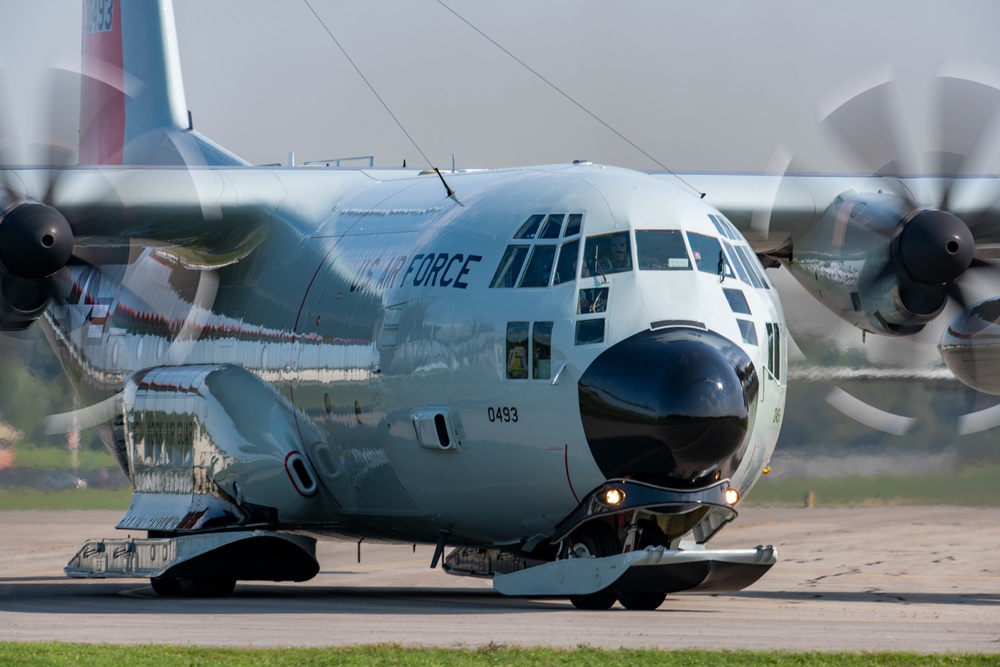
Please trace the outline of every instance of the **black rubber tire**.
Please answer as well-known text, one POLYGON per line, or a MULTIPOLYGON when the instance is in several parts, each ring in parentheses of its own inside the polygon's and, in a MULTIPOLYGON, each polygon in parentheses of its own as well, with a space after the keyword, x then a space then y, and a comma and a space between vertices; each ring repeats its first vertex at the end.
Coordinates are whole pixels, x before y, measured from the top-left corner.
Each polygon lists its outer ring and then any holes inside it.
POLYGON ((642 593, 624 594, 618 595, 618 600, 627 610, 646 611, 656 610, 664 601, 667 593, 644 592, 642 593))
MULTIPOLYGON (((605 557, 621 553, 621 546, 616 530, 606 523, 596 521, 592 521, 580 527, 570 538, 570 549, 578 554, 577 557, 605 557)), ((618 598, 614 593, 600 592, 586 595, 570 596, 570 601, 577 609, 586 610, 606 610, 611 608, 618 598)))
POLYGON ((617 599, 615 593, 602 592, 585 595, 570 596, 570 600, 574 607, 581 610, 609 610, 615 603, 617 599))
POLYGON ((231 596, 236 584, 236 579, 181 578, 179 582, 181 594, 186 597, 193 598, 221 598, 231 596))
MULTIPOLYGON (((618 600, 622 606, 629 610, 644 611, 656 610, 664 601, 667 593, 649 592, 639 592, 641 593, 622 594, 618 596, 618 600)), ((665 535, 655 520, 647 519, 639 522, 642 533, 636 543, 635 549, 640 550, 650 546, 665 546, 667 541, 665 535)))
POLYGON ((165 597, 177 597, 182 595, 180 582, 177 578, 167 577, 157 577, 149 579, 153 590, 158 596, 165 597))

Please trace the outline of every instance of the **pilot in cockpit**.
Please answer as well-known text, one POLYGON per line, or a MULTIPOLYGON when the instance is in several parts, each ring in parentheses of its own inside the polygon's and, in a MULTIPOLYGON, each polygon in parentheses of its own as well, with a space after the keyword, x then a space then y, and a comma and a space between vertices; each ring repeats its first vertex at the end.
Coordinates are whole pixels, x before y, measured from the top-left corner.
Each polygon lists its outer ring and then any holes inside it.
POLYGON ((628 232, 619 232, 608 235, 588 238, 585 247, 585 261, 582 273, 582 277, 605 275, 633 270, 632 265, 628 232))

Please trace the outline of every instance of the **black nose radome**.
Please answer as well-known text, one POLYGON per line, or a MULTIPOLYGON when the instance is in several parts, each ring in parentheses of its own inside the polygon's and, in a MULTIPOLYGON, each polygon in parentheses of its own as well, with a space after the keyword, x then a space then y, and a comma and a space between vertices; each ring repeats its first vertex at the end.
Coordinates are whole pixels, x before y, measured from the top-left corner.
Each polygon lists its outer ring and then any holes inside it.
POLYGON ((757 374, 749 357, 736 344, 713 332, 687 328, 669 328, 642 332, 610 347, 595 359, 579 381, 579 400, 583 427, 595 461, 606 477, 635 479, 661 485, 696 482, 717 471, 728 477, 741 460, 754 415, 759 385, 757 374))

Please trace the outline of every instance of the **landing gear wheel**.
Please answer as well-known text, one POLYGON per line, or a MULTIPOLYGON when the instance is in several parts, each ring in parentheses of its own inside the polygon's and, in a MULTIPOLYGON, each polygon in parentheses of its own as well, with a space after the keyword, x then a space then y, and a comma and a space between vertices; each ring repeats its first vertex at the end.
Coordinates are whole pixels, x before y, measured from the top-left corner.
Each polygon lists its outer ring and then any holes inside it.
POLYGON ((618 600, 626 609, 631 610, 649 611, 657 609, 664 601, 666 597, 666 593, 643 592, 643 593, 622 594, 618 596, 618 600))
POLYGON ((218 598, 227 597, 232 594, 236 584, 236 579, 183 578, 178 580, 181 594, 186 597, 201 598, 218 598))
MULTIPOLYGON (((657 609, 664 601, 667 593, 649 592, 640 592, 619 595, 618 600, 626 609, 631 610, 649 611, 657 609)), ((636 550, 640 550, 650 546, 660 546, 666 544, 666 536, 655 521, 647 519, 638 522, 642 532, 636 545, 636 550)))
MULTIPOLYGON (((578 529, 570 538, 570 551, 578 558, 599 558, 614 555, 621 552, 621 547, 617 533, 609 524, 593 521, 578 529)), ((584 610, 607 610, 613 606, 618 597, 613 593, 599 592, 586 595, 570 596, 570 601, 576 608, 584 610)))
POLYGON ((180 582, 177 578, 165 577, 155 577, 150 579, 151 587, 156 594, 162 597, 177 597, 182 595, 180 582))

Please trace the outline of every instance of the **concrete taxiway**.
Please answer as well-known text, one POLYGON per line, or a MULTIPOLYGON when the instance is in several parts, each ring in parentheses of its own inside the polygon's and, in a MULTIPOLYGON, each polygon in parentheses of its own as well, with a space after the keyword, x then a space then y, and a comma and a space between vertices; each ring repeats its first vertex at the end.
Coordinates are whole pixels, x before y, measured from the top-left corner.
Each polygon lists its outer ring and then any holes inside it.
POLYGON ((145 580, 68 580, 62 568, 86 538, 120 536, 112 528, 121 515, 114 512, 0 512, 0 640, 191 644, 221 646, 312 646, 394 642, 405 645, 476 646, 490 643, 519 645, 796 650, 967 652, 1000 654, 1000 513, 995 509, 928 507, 870 507, 849 509, 748 509, 710 544, 721 549, 771 544, 779 549, 779 563, 762 580, 744 592, 730 595, 673 595, 655 612, 633 612, 617 607, 605 612, 578 612, 566 600, 505 598, 492 592, 489 581, 452 577, 430 568, 431 546, 362 545, 360 565, 354 543, 319 543, 320 575, 302 584, 239 584, 232 598, 194 600, 157 598, 145 580))

